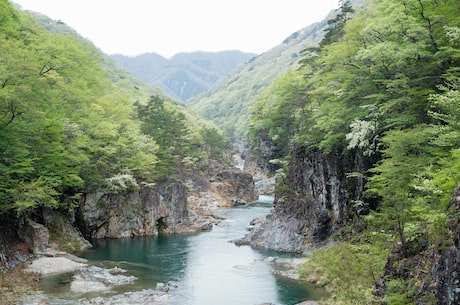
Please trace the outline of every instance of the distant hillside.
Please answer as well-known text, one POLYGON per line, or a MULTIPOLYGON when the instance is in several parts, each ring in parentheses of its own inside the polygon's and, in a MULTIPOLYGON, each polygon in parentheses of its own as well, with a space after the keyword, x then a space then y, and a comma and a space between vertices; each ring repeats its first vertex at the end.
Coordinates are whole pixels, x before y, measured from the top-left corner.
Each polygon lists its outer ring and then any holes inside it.
POLYGON ((133 57, 117 54, 111 56, 116 62, 130 72, 139 79, 151 85, 160 88, 167 95, 175 99, 182 101, 186 101, 195 96, 208 89, 218 80, 227 74, 239 65, 246 62, 257 55, 255 54, 238 51, 223 51, 221 52, 204 52, 180 53, 174 56, 169 60, 155 53, 148 53, 133 57))
POLYGON ((239 138, 245 135, 248 129, 249 113, 248 108, 253 103, 256 96, 276 79, 289 69, 295 66, 300 58, 300 52, 305 48, 318 45, 324 35, 324 30, 327 26, 327 17, 324 21, 313 24, 294 33, 287 38, 279 45, 253 59, 249 62, 240 66, 225 77, 220 80, 207 91, 191 99, 188 103, 191 109, 196 111, 205 118, 213 121, 226 131, 230 136, 239 138))

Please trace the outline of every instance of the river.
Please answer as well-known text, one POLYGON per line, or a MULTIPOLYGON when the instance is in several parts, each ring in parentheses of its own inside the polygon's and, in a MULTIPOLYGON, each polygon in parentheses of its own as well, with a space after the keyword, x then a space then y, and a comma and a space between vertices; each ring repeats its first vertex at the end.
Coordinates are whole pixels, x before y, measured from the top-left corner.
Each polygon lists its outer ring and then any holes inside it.
MULTIPOLYGON (((115 293, 151 288, 158 282, 174 282, 178 288, 172 291, 173 299, 157 305, 219 305, 251 305, 269 302, 279 305, 290 305, 306 300, 314 300, 321 297, 321 291, 303 282, 287 279, 273 274, 273 257, 283 256, 279 253, 256 250, 248 246, 237 246, 229 241, 240 238, 246 233, 246 227, 252 219, 265 215, 270 211, 273 197, 262 196, 259 200, 245 206, 228 209, 218 209, 212 213, 226 218, 209 232, 190 235, 179 234, 148 237, 139 237, 128 239, 106 239, 93 241, 94 248, 81 254, 92 263, 106 268, 119 267, 127 270, 127 274, 136 276, 138 280, 133 284, 122 286, 115 293)), ((61 276, 49 278, 42 282, 42 289, 52 296, 63 298, 84 298, 89 297, 84 295, 67 295, 69 281, 61 276)))

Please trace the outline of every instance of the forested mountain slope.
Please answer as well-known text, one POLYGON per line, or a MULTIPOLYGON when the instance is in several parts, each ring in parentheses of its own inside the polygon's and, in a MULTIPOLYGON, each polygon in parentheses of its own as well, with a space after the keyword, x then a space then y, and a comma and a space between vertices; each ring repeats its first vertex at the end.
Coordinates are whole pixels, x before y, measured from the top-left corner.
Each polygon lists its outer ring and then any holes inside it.
POLYGON ((250 138, 255 151, 268 142, 275 146, 282 156, 278 163, 285 166, 279 171, 274 212, 258 230, 253 230, 244 241, 257 246, 283 248, 296 251, 334 241, 335 246, 316 252, 305 267, 305 275, 317 273, 315 280, 330 288, 333 293, 332 304, 459 304, 460 293, 454 286, 458 283, 459 239, 458 203, 460 130, 460 2, 452 0, 441 1, 421 0, 371 0, 354 11, 345 1, 318 48, 311 48, 301 58, 301 68, 285 74, 259 96, 251 109, 250 138), (273 240, 282 240, 281 245, 273 240))
POLYGON ((317 45, 322 38, 327 22, 323 21, 309 26, 294 33, 284 40, 281 44, 254 58, 247 63, 238 67, 229 74, 220 80, 205 92, 193 98, 187 103, 190 108, 206 118, 214 122, 220 127, 224 129, 229 136, 238 138, 242 138, 247 134, 249 115, 248 109, 254 101, 256 96, 260 93, 277 78, 286 71, 296 65, 301 57, 300 53, 305 48, 317 45))
POLYGON ((210 153, 206 138, 213 140, 213 153, 217 156, 220 146, 216 142, 226 143, 215 128, 193 116, 181 105, 168 99, 141 82, 136 80, 90 43, 60 22, 54 22, 43 16, 20 12, 7 1, 1 0, 0 5, 0 179, 0 212, 14 210, 20 211, 35 207, 52 207, 72 210, 78 203, 79 196, 83 190, 95 189, 113 183, 156 183, 174 172, 175 163, 185 158, 192 158, 198 162, 207 160, 210 153))
POLYGON ((167 96, 184 102, 204 91, 208 89, 218 80, 227 74, 240 64, 245 63, 256 55, 239 51, 222 51, 220 52, 203 52, 181 53, 175 55, 171 58, 167 59, 155 53, 149 53, 143 54, 133 57, 117 54, 111 56, 117 63, 126 69, 139 79, 154 87, 160 88, 167 96))

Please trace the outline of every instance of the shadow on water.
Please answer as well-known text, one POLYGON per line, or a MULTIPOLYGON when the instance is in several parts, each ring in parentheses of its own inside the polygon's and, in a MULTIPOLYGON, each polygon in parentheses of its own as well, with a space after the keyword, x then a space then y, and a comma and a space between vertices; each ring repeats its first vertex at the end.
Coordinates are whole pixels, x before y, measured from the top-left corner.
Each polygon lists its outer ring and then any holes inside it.
POLYGON ((285 305, 293 305, 301 302, 307 300, 319 300, 327 297, 328 293, 324 290, 320 289, 312 284, 279 276, 276 276, 276 283, 278 294, 278 303, 285 305))
MULTIPOLYGON (((108 239, 94 240, 92 249, 82 254, 82 256, 91 262, 101 267, 108 268, 118 267, 128 270, 129 275, 135 275, 138 279, 130 288, 142 289, 155 287, 156 283, 175 282, 180 282, 185 275, 184 273, 188 264, 188 260, 190 249, 190 238, 194 235, 179 234, 175 235, 167 235, 127 238, 128 239, 108 239)), ((121 286, 117 291, 124 290, 121 286)))

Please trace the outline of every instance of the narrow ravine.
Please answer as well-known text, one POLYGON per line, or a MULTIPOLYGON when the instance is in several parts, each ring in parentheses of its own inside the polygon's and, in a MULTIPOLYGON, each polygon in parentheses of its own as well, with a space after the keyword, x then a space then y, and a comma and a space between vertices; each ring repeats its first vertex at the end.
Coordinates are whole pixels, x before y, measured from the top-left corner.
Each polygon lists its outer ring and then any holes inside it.
MULTIPOLYGON (((271 210, 272 197, 262 197, 258 200, 243 207, 215 210, 213 213, 226 219, 209 232, 190 235, 170 235, 124 239, 106 239, 93 241, 94 248, 82 254, 90 263, 107 268, 119 267, 127 270, 127 274, 135 276, 139 279, 132 284, 121 286, 111 293, 121 293, 155 287, 156 283, 165 283, 172 282, 178 287, 171 292, 172 299, 159 302, 155 304, 186 305, 229 304, 250 305, 268 303, 283 305, 290 305, 306 300, 315 300, 321 296, 321 292, 305 283, 274 275, 272 261, 281 254, 256 250, 248 246, 237 246, 229 241, 243 237, 247 226, 252 219, 265 215, 271 210)), ((63 275, 56 277, 49 277, 42 282, 42 288, 55 300, 56 304, 64 299, 87 299, 95 295, 69 293, 68 282, 63 275)))

